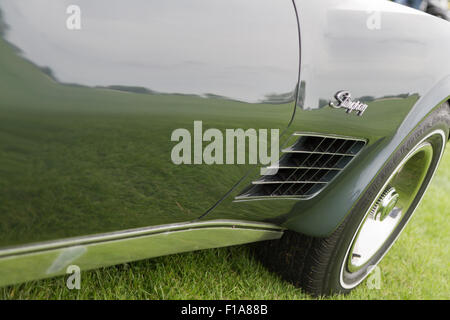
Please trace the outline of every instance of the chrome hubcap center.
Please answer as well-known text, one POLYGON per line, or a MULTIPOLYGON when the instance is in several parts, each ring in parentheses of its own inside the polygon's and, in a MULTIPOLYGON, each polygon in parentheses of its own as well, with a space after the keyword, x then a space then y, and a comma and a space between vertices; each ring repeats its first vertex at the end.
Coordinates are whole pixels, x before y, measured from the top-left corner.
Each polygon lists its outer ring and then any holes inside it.
POLYGON ((394 187, 387 187, 386 189, 379 198, 376 203, 373 207, 370 213, 370 217, 375 220, 380 221, 384 221, 387 216, 392 212, 396 205, 399 199, 399 195, 394 187))

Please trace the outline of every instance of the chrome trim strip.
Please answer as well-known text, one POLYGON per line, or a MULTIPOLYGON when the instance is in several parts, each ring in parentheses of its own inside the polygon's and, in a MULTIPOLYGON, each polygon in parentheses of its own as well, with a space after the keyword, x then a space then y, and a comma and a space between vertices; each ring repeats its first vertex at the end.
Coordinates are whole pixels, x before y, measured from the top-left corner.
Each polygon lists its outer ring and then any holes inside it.
POLYGON ((328 155, 337 156, 341 156, 354 157, 357 155, 355 154, 341 153, 335 152, 337 153, 328 152, 310 151, 297 151, 292 149, 292 147, 288 147, 290 148, 284 149, 283 148, 282 153, 288 153, 307 154, 328 155))
POLYGON ((340 168, 335 168, 319 167, 315 167, 297 166, 291 166, 293 167, 285 166, 271 166, 266 168, 269 170, 272 169, 296 169, 315 170, 322 170, 337 171, 341 171, 344 169, 340 168))
POLYGON ((315 196, 316 194, 317 193, 310 195, 306 196, 298 195, 287 195, 275 196, 271 195, 257 196, 242 196, 236 197, 234 201, 237 202, 253 201, 258 200, 307 200, 315 196))
POLYGON ((121 231, 117 232, 63 240, 7 249, 0 251, 0 286, 2 286, 65 274, 68 265, 78 265, 83 271, 100 267, 172 254, 190 251, 242 244, 266 240, 279 239, 283 233, 283 228, 272 224, 253 222, 229 220, 213 220, 211 221, 182 223, 121 231))
POLYGON ((323 134, 312 132, 295 132, 291 135, 296 136, 310 136, 317 137, 328 138, 343 139, 359 141, 363 142, 367 142, 367 139, 349 136, 332 134, 323 134))
POLYGON ((59 248, 78 245, 88 244, 105 241, 117 240, 165 232, 169 232, 195 228, 220 227, 229 227, 234 228, 238 226, 241 228, 249 228, 273 230, 282 230, 284 229, 273 224, 254 222, 231 220, 213 220, 210 221, 179 223, 149 227, 132 229, 115 232, 94 235, 81 237, 71 238, 55 241, 51 241, 25 246, 14 247, 0 250, 0 258, 11 255, 28 253, 32 252, 59 248))
POLYGON ((253 181, 252 184, 257 185, 277 184, 327 184, 330 182, 328 181, 311 181, 305 180, 297 181, 293 180, 279 181, 273 180, 275 181, 258 180, 260 181, 253 181))

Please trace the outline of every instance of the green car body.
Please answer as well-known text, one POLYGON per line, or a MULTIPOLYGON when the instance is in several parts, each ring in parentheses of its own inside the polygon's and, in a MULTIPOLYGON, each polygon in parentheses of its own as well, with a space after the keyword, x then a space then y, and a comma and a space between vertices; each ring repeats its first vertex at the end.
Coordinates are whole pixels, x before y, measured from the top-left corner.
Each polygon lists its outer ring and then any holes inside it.
POLYGON ((450 23, 425 14, 384 1, 293 0, 191 1, 71 1, 82 9, 81 30, 72 30, 66 25, 68 1, 57 3, 2 0, 0 7, 0 286, 65 273, 68 265, 75 264, 87 269, 173 253, 280 238, 286 229, 317 237, 327 236, 337 228, 402 142, 432 111, 450 98, 450 23), (233 128, 279 129, 281 148, 288 146, 292 136, 298 133, 359 139, 366 142, 361 151, 320 193, 308 199, 295 198, 243 199, 239 196, 261 176, 259 164, 202 164, 175 165, 170 158, 176 142, 170 138, 175 129, 183 128, 194 133, 194 121, 202 121, 204 129, 215 128, 223 132, 233 128), (350 90, 353 96, 368 106, 361 116, 330 107, 329 103, 340 90, 350 90))

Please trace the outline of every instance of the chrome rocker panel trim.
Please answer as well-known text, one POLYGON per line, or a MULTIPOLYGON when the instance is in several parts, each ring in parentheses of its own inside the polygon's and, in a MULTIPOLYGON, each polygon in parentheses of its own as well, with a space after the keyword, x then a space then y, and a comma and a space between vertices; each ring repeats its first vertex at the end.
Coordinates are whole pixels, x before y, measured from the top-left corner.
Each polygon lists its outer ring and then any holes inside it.
POLYGON ((11 248, 0 251, 0 286, 2 286, 66 274, 67 266, 76 265, 83 271, 101 267, 177 253, 242 244, 266 240, 279 239, 283 233, 282 228, 272 224, 230 220, 214 220, 205 222, 192 222, 151 227, 70 239, 21 247, 11 248))

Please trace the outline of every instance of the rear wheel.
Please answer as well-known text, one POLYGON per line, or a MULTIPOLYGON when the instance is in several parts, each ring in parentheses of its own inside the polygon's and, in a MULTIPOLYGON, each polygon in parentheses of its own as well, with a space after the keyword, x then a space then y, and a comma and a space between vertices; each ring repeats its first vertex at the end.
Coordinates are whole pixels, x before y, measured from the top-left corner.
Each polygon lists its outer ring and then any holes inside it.
POLYGON ((404 228, 424 194, 437 168, 447 141, 450 122, 450 106, 446 103, 435 111, 419 126, 397 150, 386 165, 377 176, 351 212, 333 234, 325 238, 315 238, 288 231, 280 240, 259 244, 257 254, 268 267, 280 273, 284 278, 303 288, 311 294, 318 295, 349 292, 364 280, 376 264, 383 258, 404 228))

